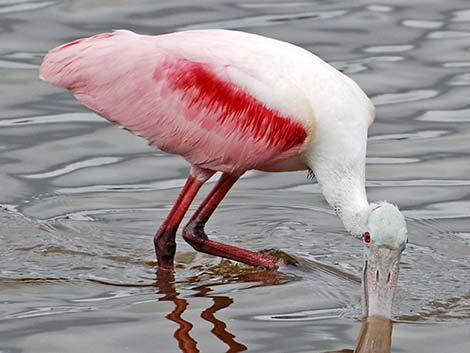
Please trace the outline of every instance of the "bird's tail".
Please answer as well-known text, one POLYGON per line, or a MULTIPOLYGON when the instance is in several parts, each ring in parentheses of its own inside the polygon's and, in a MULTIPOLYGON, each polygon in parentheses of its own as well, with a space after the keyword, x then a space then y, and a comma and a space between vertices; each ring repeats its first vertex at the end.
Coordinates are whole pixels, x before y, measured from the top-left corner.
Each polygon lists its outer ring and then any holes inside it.
POLYGON ((115 40, 124 36, 131 36, 136 34, 123 30, 118 30, 113 32, 100 34, 87 38, 80 38, 50 50, 44 58, 40 68, 39 77, 43 80, 60 87, 66 88, 74 91, 87 84, 87 80, 91 77, 96 77, 97 71, 106 66, 106 57, 117 51, 116 45, 123 42, 122 40, 115 40))

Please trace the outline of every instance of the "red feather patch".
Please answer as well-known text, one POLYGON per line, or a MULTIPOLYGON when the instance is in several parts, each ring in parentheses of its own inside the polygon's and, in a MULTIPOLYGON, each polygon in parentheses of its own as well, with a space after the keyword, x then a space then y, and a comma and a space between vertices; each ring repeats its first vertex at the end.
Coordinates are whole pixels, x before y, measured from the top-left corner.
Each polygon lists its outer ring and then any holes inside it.
POLYGON ((205 65, 185 60, 181 60, 158 68, 154 73, 154 78, 158 80, 165 74, 171 90, 183 92, 183 99, 190 109, 203 110, 209 114, 217 117, 215 123, 229 126, 244 136, 251 137, 256 141, 263 140, 270 146, 285 151, 302 144, 308 135, 302 124, 271 109, 251 95, 242 88, 229 81, 219 78, 216 73, 209 70, 205 65))

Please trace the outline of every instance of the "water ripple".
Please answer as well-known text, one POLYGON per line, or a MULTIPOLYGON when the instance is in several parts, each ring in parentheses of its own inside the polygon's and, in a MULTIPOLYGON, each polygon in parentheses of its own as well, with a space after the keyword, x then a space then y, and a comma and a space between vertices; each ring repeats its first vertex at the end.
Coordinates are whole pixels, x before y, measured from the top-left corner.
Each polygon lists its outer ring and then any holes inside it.
POLYGON ((444 136, 453 132, 449 130, 422 130, 420 131, 412 132, 408 133, 394 134, 389 134, 377 135, 369 137, 369 141, 381 141, 402 140, 410 140, 425 139, 429 139, 444 136))
POLYGON ((0 60, 0 69, 32 69, 37 70, 37 65, 34 65, 25 63, 10 61, 4 60, 0 60))
POLYGON ((463 9, 465 10, 460 10, 453 12, 453 18, 450 20, 453 22, 470 22, 470 9, 463 9))
POLYGON ((451 78, 447 83, 450 86, 470 86, 470 73, 467 73, 463 74, 457 75, 451 78))
MULTIPOLYGON (((470 218, 470 201, 451 201, 445 202, 435 203, 431 205, 418 210, 409 211, 407 214, 408 215, 415 219, 451 219, 466 218, 470 218)), ((470 185, 470 181, 467 181, 466 185, 470 185)))
POLYGON ((372 4, 374 5, 368 5, 367 8, 368 10, 376 12, 382 12, 386 13, 394 11, 394 8, 390 6, 384 5, 372 4))
POLYGON ((202 23, 177 28, 179 30, 206 29, 216 28, 225 29, 237 29, 269 26, 277 22, 283 22, 313 19, 321 19, 319 20, 330 19, 342 16, 349 12, 345 10, 339 10, 335 11, 325 11, 303 12, 287 14, 254 16, 250 17, 249 16, 237 19, 233 19, 227 20, 202 23))
POLYGON ((97 115, 93 113, 65 113, 63 114, 48 115, 40 116, 26 117, 10 119, 4 119, 0 120, 0 126, 14 126, 27 125, 50 124, 64 123, 75 122, 103 122, 103 120, 97 115))
POLYGON ((374 180, 367 181, 367 186, 374 187, 406 187, 425 186, 429 187, 430 186, 441 187, 448 186, 446 187, 455 186, 470 186, 470 180, 466 180, 436 179, 414 179, 412 180, 390 180, 372 181, 374 180))
POLYGON ((414 48, 416 46, 412 45, 383 45, 381 46, 376 46, 368 47, 363 49, 364 52, 373 53, 378 53, 382 52, 386 53, 395 52, 403 52, 408 51, 414 48))
POLYGON ((0 3, 0 14, 6 14, 10 13, 32 11, 40 9, 56 4, 56 1, 25 1, 17 0, 15 1, 9 1, 0 3))
POLYGON ((380 62, 395 62, 400 61, 405 59, 401 56, 371 56, 373 57, 357 58, 352 60, 344 61, 335 61, 330 63, 339 70, 349 74, 356 73, 367 70, 368 69, 368 65, 373 63, 380 62))
POLYGON ((243 8, 251 9, 256 8, 254 9, 263 8, 281 8, 290 7, 307 6, 311 6, 311 2, 310 2, 291 1, 293 2, 283 3, 270 2, 256 3, 257 2, 241 3, 237 4, 238 7, 243 8))
POLYGON ((261 315, 253 316, 252 319, 262 321, 313 321, 324 320, 341 317, 346 310, 343 308, 321 308, 323 309, 309 310, 305 310, 294 312, 285 313, 279 314, 261 315))
POLYGON ((410 20, 406 20, 402 21, 402 24, 407 27, 413 28, 432 29, 441 27, 444 23, 442 21, 428 20, 416 20, 408 19, 410 20))
POLYGON ((74 313, 87 312, 95 309, 89 306, 84 307, 76 306, 56 306, 54 307, 43 307, 33 308, 26 311, 20 312, 2 317, 0 317, 0 320, 21 319, 40 317, 55 315, 61 315, 74 313))
POLYGON ((403 103, 416 101, 428 99, 436 96, 440 93, 435 90, 424 89, 420 90, 413 90, 405 92, 399 93, 391 93, 378 95, 373 97, 372 100, 376 106, 391 104, 403 103))
POLYGON ((470 32, 458 31, 434 31, 436 32, 431 32, 427 37, 431 39, 454 39, 470 37, 470 32))
POLYGON ((416 158, 403 158, 383 157, 368 157, 366 161, 367 161, 367 164, 403 164, 416 163, 421 161, 420 159, 416 158))
POLYGON ((80 169, 91 167, 102 166, 116 163, 124 159, 121 157, 96 157, 98 158, 93 158, 72 163, 58 169, 47 172, 30 174, 26 174, 18 175, 27 179, 45 179, 59 176, 67 174, 80 169))
POLYGON ((466 67, 470 67, 470 61, 468 61, 463 62, 447 62, 442 64, 443 67, 455 68, 466 67))
POLYGON ((423 121, 438 122, 449 123, 453 122, 458 123, 465 123, 470 122, 470 109, 456 109, 452 110, 430 110, 426 112, 420 116, 415 119, 418 120, 423 121))

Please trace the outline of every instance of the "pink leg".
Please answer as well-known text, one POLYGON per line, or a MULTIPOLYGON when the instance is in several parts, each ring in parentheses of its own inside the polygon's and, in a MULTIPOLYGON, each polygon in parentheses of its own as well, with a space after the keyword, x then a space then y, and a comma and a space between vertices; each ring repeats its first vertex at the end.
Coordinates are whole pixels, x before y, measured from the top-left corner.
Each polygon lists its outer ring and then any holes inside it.
POLYGON ((183 230, 183 237, 192 247, 199 251, 213 255, 219 256, 237 261, 254 266, 260 266, 270 269, 274 269, 278 267, 278 260, 270 256, 256 252, 226 244, 208 239, 204 231, 205 224, 216 208, 234 184, 238 179, 238 177, 224 173, 206 198, 197 210, 183 230))
POLYGON ((166 219, 157 232, 154 238, 154 244, 157 258, 160 270, 169 271, 173 270, 174 257, 176 249, 175 235, 181 221, 197 193, 204 182, 197 179, 190 174, 178 198, 172 208, 166 219))

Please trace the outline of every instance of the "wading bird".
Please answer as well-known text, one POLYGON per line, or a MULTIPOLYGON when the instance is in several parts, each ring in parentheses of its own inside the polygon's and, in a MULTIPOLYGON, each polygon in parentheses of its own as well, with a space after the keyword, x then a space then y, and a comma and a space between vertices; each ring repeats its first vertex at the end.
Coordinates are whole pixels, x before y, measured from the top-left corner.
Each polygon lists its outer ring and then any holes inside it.
POLYGON ((155 235, 154 242, 160 270, 172 271, 175 251, 175 234, 182 219, 201 186, 216 172, 223 172, 219 180, 183 229, 183 238, 197 250, 252 265, 277 269, 279 260, 267 255, 211 240, 205 234, 204 225, 235 182, 250 169, 273 172, 308 170, 314 174, 328 203, 334 208, 346 228, 352 235, 362 238, 365 245, 365 256, 362 286, 363 316, 391 316, 392 303, 397 283, 400 256, 407 242, 406 222, 397 207, 385 202, 368 204, 365 187, 365 164, 368 126, 374 121, 375 111, 373 104, 356 83, 310 52, 288 43, 248 33, 223 30, 196 30, 156 36, 139 35, 124 29, 72 41, 49 51, 40 67, 40 77, 53 84, 71 90, 79 101, 105 118, 147 139, 151 145, 169 153, 179 154, 192 165, 189 177, 170 213, 155 235))

